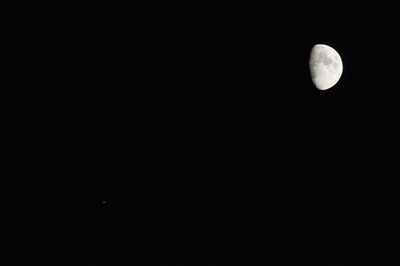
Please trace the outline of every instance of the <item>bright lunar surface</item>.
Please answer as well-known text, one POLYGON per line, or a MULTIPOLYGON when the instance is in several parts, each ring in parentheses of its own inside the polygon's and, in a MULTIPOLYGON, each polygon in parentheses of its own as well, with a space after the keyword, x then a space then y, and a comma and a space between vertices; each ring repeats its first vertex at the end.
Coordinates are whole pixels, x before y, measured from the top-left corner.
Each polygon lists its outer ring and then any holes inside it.
POLYGON ((334 86, 339 80, 342 74, 343 70, 343 66, 342 61, 338 52, 331 47, 323 44, 317 44, 312 48, 309 62, 312 81, 319 90, 326 90, 334 86))

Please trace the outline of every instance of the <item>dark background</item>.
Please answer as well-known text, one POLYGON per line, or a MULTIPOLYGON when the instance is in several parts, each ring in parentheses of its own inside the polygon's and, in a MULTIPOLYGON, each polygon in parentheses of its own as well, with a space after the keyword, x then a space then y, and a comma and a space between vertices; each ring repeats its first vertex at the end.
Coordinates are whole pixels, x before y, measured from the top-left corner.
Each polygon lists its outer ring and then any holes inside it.
POLYGON ((394 6, 353 1, 333 2, 309 1, 305 3, 232 1, 220 2, 203 2, 124 5, 98 3, 20 6, 15 9, 24 19, 9 18, 12 49, 7 52, 13 59, 5 73, 10 80, 3 102, 4 166, 0 239, 4 253, 18 263, 39 261, 44 265, 318 265, 397 264, 399 251, 397 164, 398 137, 397 122, 398 115, 396 18, 394 6), (311 82, 308 63, 311 48, 318 43, 330 45, 342 55, 344 70, 341 80, 329 91, 318 91, 311 82))

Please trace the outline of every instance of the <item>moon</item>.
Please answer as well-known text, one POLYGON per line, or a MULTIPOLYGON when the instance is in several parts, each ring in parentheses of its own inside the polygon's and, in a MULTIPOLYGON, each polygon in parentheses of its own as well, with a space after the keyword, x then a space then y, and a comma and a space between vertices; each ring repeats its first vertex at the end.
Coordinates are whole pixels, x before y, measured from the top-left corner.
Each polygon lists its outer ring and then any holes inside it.
POLYGON ((309 63, 311 75, 312 80, 315 86, 320 90, 326 90, 334 86, 339 80, 342 74, 343 70, 343 64, 340 56, 338 52, 330 46, 322 44, 317 44, 313 46, 311 51, 309 63))

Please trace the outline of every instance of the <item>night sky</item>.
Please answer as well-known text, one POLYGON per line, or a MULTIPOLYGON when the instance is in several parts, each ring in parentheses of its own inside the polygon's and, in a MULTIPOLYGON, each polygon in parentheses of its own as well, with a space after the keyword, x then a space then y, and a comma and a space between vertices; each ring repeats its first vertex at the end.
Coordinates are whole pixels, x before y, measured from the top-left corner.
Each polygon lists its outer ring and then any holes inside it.
POLYGON ((23 20, 10 19, 13 48, 9 53, 15 62, 5 72, 11 79, 3 99, 2 130, 4 134, 0 232, 1 253, 14 262, 0 265, 300 265, 399 265, 400 235, 398 213, 400 200, 398 182, 398 117, 399 113, 397 20, 394 4, 371 3, 363 1, 299 1, 295 2, 273 1, 189 1, 182 3, 160 3, 123 5, 100 3, 33 6, 40 11, 32 15, 30 7, 16 7, 30 15, 23 20), (338 51, 343 61, 343 75, 334 88, 320 92, 312 84, 308 63, 311 48, 316 44, 326 44, 338 51))

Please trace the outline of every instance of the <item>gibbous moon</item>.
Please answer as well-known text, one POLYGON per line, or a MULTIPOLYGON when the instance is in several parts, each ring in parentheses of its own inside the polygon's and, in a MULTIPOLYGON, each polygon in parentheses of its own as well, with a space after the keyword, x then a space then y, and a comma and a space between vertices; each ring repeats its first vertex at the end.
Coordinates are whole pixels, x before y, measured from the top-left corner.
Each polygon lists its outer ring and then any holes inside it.
POLYGON ((312 48, 309 62, 312 81, 319 90, 326 90, 334 86, 339 80, 342 74, 343 70, 343 66, 341 58, 337 51, 331 47, 323 44, 317 44, 312 48))

